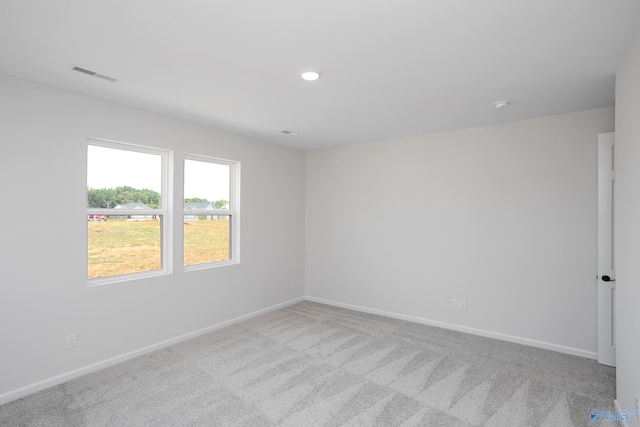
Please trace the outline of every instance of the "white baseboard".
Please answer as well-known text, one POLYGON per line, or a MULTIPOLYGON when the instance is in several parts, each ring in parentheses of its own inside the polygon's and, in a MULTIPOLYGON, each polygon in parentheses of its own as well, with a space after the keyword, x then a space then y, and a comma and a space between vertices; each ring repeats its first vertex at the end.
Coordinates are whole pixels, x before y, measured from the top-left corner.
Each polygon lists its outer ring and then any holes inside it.
MULTIPOLYGON (((618 399, 614 399, 614 407, 616 412, 619 413, 622 411, 621 407, 619 403, 618 399)), ((616 424, 620 427, 625 427, 626 423, 620 420, 616 424)))
POLYGON ((380 315, 407 321, 471 334, 534 347, 540 348, 591 359, 597 359, 597 353, 580 349, 515 336, 489 331, 438 321, 386 311, 353 305, 325 299, 307 296, 306 300, 334 306, 372 314, 380 315))
POLYGON ((620 412, 622 410, 619 403, 618 399, 614 399, 614 406, 616 411, 620 412))
POLYGON ((52 377, 0 395, 0 405, 4 404, 39 391, 61 384, 70 380, 134 358, 153 351, 173 345, 240 322, 278 309, 286 307, 305 300, 304 296, 296 299, 272 306, 226 321, 204 328, 167 340, 148 346, 117 356, 52 377))

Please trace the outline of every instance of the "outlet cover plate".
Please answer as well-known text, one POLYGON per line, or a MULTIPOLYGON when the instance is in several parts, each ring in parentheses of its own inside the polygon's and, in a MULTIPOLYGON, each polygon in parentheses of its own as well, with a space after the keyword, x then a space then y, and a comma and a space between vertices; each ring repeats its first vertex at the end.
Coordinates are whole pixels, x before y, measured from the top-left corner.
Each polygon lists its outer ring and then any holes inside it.
POLYGON ((77 347, 77 334, 71 334, 66 337, 66 347, 67 349, 71 349, 77 347))

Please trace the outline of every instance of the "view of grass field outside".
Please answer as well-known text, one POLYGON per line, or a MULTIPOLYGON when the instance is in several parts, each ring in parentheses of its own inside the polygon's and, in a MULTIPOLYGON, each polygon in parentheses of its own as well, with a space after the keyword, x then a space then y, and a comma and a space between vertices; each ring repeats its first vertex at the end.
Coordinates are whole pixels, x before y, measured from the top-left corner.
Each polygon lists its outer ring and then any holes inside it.
MULTIPOLYGON (((107 144, 88 145, 87 183, 88 219, 88 278, 93 279, 158 270, 162 270, 163 224, 161 185, 162 169, 162 155, 138 150, 134 147, 130 150, 121 144, 112 148, 107 144)), ((184 192, 184 266, 231 260, 231 211, 227 214, 220 211, 229 211, 231 165, 196 156, 185 159, 184 192)))
POLYGON ((197 221, 184 221, 184 265, 187 266, 220 261, 226 261, 230 259, 230 221, 228 216, 218 216, 220 219, 201 219, 197 221))
MULTIPOLYGON (((105 221, 88 221, 89 248, 88 246, 88 278, 90 279, 157 270, 161 268, 160 220, 144 220, 132 221, 125 219, 109 219, 105 221)), ((229 230, 230 220, 222 219, 206 219, 184 222, 184 237, 185 241, 184 264, 191 265, 230 260, 229 230)))
POLYGON ((130 221, 126 219, 110 219, 106 221, 88 221, 88 278, 91 279, 140 272, 159 270, 161 265, 160 221, 130 221))

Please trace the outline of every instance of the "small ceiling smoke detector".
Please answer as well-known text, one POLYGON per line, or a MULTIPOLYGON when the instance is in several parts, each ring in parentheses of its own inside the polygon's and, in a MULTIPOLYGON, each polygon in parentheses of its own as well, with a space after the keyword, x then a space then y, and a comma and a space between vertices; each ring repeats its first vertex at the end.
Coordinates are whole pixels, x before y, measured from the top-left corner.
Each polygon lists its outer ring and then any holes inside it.
POLYGON ((106 80, 111 82, 115 82, 119 80, 120 80, 120 78, 114 77, 101 73, 82 67, 79 66, 75 64, 72 64, 71 69, 85 74, 106 80))
POLYGON ((298 134, 294 132, 287 130, 281 130, 283 131, 279 131, 282 133, 289 136, 298 136, 298 134))
POLYGON ((494 103, 496 109, 502 109, 508 106, 509 104, 509 102, 505 100, 501 100, 503 101, 498 101, 494 103))
POLYGON ((307 81, 314 81, 320 78, 320 73, 316 71, 312 70, 309 70, 302 73, 301 74, 302 79, 306 80, 307 81))

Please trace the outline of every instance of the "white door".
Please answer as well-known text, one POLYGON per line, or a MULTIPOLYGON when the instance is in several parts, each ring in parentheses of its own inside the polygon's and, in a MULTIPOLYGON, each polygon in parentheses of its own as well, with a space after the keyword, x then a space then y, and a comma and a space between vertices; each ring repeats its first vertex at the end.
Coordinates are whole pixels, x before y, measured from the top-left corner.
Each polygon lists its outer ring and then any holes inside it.
POLYGON ((614 152, 615 132, 598 134, 598 276, 597 280, 598 298, 598 362, 610 366, 616 366, 615 317, 615 270, 613 244, 613 235, 614 225, 613 218, 615 173, 614 168, 614 152))

